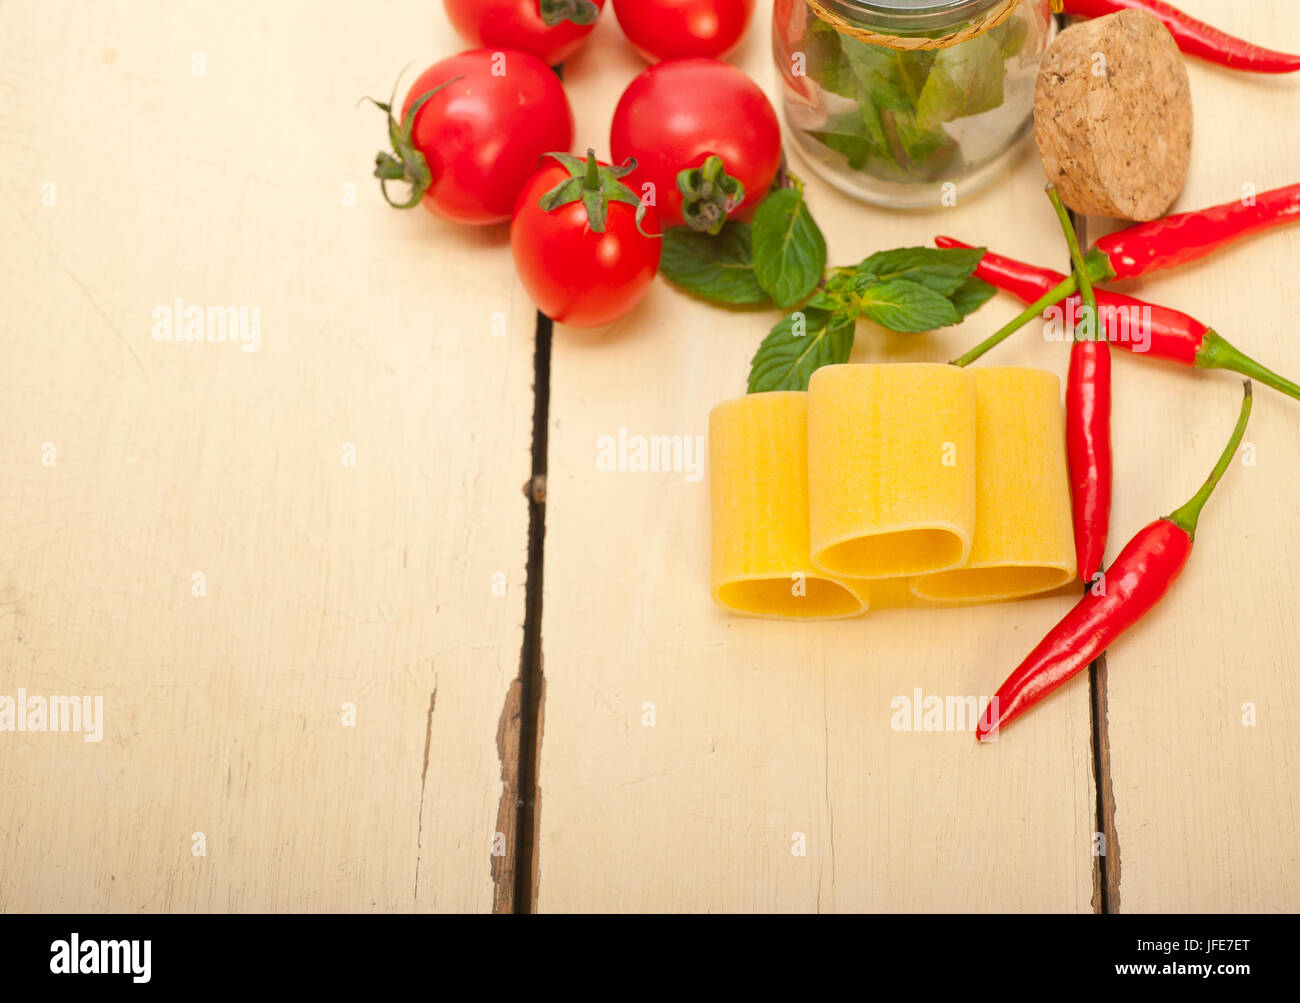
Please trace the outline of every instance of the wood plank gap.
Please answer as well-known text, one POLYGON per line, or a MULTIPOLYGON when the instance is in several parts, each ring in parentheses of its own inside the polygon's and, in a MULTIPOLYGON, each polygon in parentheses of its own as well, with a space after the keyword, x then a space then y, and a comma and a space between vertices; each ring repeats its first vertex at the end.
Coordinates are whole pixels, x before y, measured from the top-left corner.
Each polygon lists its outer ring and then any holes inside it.
MULTIPOLYGON (((1119 912, 1119 848, 1114 819, 1115 810, 1108 728, 1107 699, 1107 664, 1104 651, 1088 668, 1090 706, 1091 759, 1095 793, 1095 832, 1102 835, 1102 853, 1094 853, 1094 913, 1107 914, 1119 912)), ((1070 214, 1082 247, 1088 247, 1088 218, 1071 210, 1070 214)))
POLYGON ((526 569, 525 615, 519 676, 503 710, 504 740, 515 748, 503 752, 503 758, 513 752, 516 768, 514 783, 505 783, 503 800, 514 795, 514 866, 509 889, 498 889, 494 911, 528 914, 534 911, 538 882, 537 817, 540 805, 538 774, 545 686, 542 662, 541 626, 544 572, 545 502, 549 422, 550 371, 553 330, 552 321, 538 312, 535 339, 531 478, 525 487, 529 507, 528 554, 526 569))
POLYGON ((1103 914, 1120 913, 1120 850, 1115 823, 1115 800, 1111 769, 1111 757, 1108 726, 1108 667, 1104 652, 1089 668, 1090 706, 1092 728, 1093 770, 1096 789, 1097 832, 1102 835, 1104 852, 1097 856, 1097 878, 1095 910, 1103 914))
MULTIPOLYGON (((545 525, 545 494, 548 444, 550 377, 553 330, 552 320, 537 310, 535 325, 531 475, 524 487, 529 509, 524 626, 519 675, 509 689, 498 725, 497 744, 502 766, 503 789, 498 812, 498 831, 507 835, 507 858, 513 865, 498 866, 498 858, 493 857, 494 913, 529 914, 535 910, 538 881, 537 817, 540 801, 538 775, 545 687, 542 665, 541 632, 545 525)), ((563 65, 552 68, 563 82, 563 65)))

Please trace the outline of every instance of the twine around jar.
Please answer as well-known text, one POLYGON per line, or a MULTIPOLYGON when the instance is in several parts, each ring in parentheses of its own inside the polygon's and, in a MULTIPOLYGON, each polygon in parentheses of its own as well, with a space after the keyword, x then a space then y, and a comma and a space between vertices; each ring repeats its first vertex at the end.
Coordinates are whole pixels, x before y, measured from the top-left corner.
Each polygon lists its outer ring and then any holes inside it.
MULTIPOLYGON (((937 37, 915 37, 899 36, 875 32, 854 24, 842 16, 829 10, 818 0, 804 0, 814 15, 838 32, 862 42, 904 51, 928 50, 948 48, 972 39, 1005 22, 1013 15, 1022 0, 1004 0, 999 6, 992 8, 983 15, 957 31, 937 37)), ((1063 0, 1050 0, 1053 13, 1063 13, 1063 0)))

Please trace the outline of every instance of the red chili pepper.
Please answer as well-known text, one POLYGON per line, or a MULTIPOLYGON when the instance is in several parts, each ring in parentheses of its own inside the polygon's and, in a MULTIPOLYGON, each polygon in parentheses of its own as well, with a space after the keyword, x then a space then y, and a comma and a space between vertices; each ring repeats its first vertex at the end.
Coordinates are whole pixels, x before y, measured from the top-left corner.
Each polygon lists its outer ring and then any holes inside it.
POLYGON ((1162 21, 1182 51, 1231 68, 1262 73, 1289 73, 1300 69, 1300 56, 1279 52, 1244 41, 1196 19, 1161 0, 1065 0, 1065 13, 1091 18, 1103 16, 1125 9, 1136 9, 1148 12, 1162 21))
POLYGON ((1245 432, 1252 407, 1251 383, 1247 381, 1240 415, 1232 437, 1209 478, 1195 496, 1174 513, 1145 527, 1128 543, 1106 573, 1106 580, 1095 585, 1008 677, 987 706, 976 729, 976 740, 987 741, 1007 724, 1060 687, 1087 666, 1158 603, 1186 565, 1192 549, 1200 513, 1231 462, 1245 432))
MULTIPOLYGON (((1300 220, 1300 183, 1260 194, 1248 203, 1237 201, 1197 212, 1185 213, 1134 226, 1102 238, 1085 257, 1086 277, 1094 283, 1133 277, 1191 262, 1243 237, 1300 220)), ((952 363, 958 366, 969 365, 1044 311, 1079 291, 1077 279, 1073 274, 1048 291, 1018 317, 952 363)))
POLYGON ((1109 341, 1100 337, 1098 305, 1070 216, 1054 184, 1046 187, 1066 238, 1085 309, 1072 348, 1065 395, 1067 456, 1073 507, 1073 521, 1078 571, 1084 584, 1091 583, 1101 567, 1107 543, 1113 484, 1113 458, 1111 440, 1111 362, 1109 341))
MULTIPOLYGON (((975 275, 1004 291, 1011 293, 1026 303, 1031 303, 1045 295, 1067 277, 1052 270, 1032 265, 986 250, 977 267, 975 275)), ((936 246, 943 249, 971 249, 975 246, 945 235, 940 235, 933 238, 936 246)), ((1100 301, 1101 290, 1096 290, 1100 301)))
POLYGON ((1094 281, 1130 278, 1156 271, 1176 267, 1206 256, 1227 244, 1250 235, 1300 220, 1300 183, 1258 194, 1249 203, 1239 200, 1197 212, 1183 213, 1136 225, 1106 236, 1096 242, 1092 254, 1101 253, 1113 274, 1099 277, 1089 272, 1094 281))
POLYGON ((1113 483, 1113 459, 1110 437, 1111 397, 1111 359, 1109 345, 1104 341, 1084 339, 1073 342, 1065 397, 1068 465, 1073 503, 1075 545, 1080 578, 1086 584, 1091 583, 1101 567, 1107 542, 1113 483))
MULTIPOLYGON (((1109 343, 1139 355, 1145 355, 1195 368, 1229 370, 1248 376, 1300 401, 1300 386, 1265 367, 1233 346, 1216 331, 1186 313, 1097 287, 1095 291, 1101 318, 1109 343)), ((1026 302, 1034 302, 1066 278, 1060 273, 987 252, 974 273, 978 277, 1026 302)), ((940 248, 969 248, 973 246, 941 235, 934 240, 940 248)), ((1081 299, 1076 294, 1064 302, 1065 315, 1078 316, 1081 299)))

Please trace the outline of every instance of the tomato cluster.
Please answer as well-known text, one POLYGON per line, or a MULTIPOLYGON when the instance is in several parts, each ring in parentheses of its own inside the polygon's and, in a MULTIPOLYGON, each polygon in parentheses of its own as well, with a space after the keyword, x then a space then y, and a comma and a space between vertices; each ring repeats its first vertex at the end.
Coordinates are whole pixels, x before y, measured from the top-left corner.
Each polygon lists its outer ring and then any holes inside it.
POLYGON ((378 154, 375 171, 387 201, 402 209, 423 203, 434 214, 460 224, 485 225, 511 220, 510 240, 517 273, 539 309, 556 321, 580 327, 604 326, 627 314, 646 293, 659 267, 662 227, 685 225, 716 234, 728 218, 748 219, 772 185, 782 157, 776 116, 762 90, 738 69, 717 59, 737 46, 753 16, 754 0, 612 0, 611 6, 630 43, 654 64, 630 84, 615 112, 610 141, 614 164, 572 156, 574 120, 560 77, 549 68, 570 57, 584 43, 605 7, 605 0, 443 0, 450 20, 460 33, 479 47, 432 65, 416 79, 399 110, 395 102, 373 102, 387 114, 391 150, 378 154), (395 202, 389 184, 409 184, 409 197, 395 202))
MULTIPOLYGON (((574 54, 594 28, 607 0, 443 0, 452 26, 474 45, 492 48, 514 48, 534 55, 555 66, 574 54)), ((650 61, 694 57, 723 58, 736 48, 752 20, 756 0, 611 0, 616 19, 631 44, 650 61)))

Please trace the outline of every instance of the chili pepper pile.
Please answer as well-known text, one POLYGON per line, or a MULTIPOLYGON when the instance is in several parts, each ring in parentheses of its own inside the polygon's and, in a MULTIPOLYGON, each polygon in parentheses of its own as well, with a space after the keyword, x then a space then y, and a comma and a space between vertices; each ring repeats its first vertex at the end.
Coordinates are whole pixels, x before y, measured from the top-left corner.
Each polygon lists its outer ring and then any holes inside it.
MULTIPOLYGON (((1211 327, 1182 311, 1150 303, 1134 297, 1099 288, 1094 290, 1103 327, 1111 344, 1132 352, 1194 368, 1231 370, 1249 377, 1300 400, 1300 386, 1267 368, 1236 348, 1211 327), (1139 341, 1132 333, 1140 330, 1143 335, 1139 341)), ((989 252, 985 254, 975 272, 977 277, 1029 303, 1045 295, 1066 279, 1061 273, 1021 262, 989 252)), ((940 248, 969 249, 971 245, 941 235, 934 240, 940 248)), ((1076 294, 1065 301, 1065 313, 1076 315, 1081 301, 1076 294)))
MULTIPOLYGON (((1100 239, 1085 258, 1087 277, 1092 282, 1134 278, 1195 261, 1243 238, 1300 220, 1300 184, 1295 184, 1197 212, 1177 214, 1127 228, 1100 239)), ((1020 316, 952 363, 961 366, 970 364, 1051 307, 1078 292, 1079 285, 1073 273, 1045 293, 1020 316)))
POLYGON ((1300 70, 1300 56, 1275 51, 1239 39, 1188 15, 1163 0, 1065 0, 1064 9, 1067 14, 1091 18, 1103 16, 1126 9, 1136 9, 1150 13, 1162 21, 1182 51, 1230 68, 1261 73, 1288 73, 1300 70))
MULTIPOLYGON (((1111 377, 1109 346, 1113 343, 1188 366, 1231 369, 1253 377, 1299 400, 1300 387, 1255 362, 1208 327, 1186 314, 1092 287, 1094 281, 1129 278, 1195 261, 1236 240, 1300 218, 1300 184, 1277 189, 1257 198, 1140 224, 1101 239, 1085 257, 1065 206, 1051 183, 1047 189, 1069 246, 1073 271, 1068 277, 986 252, 975 275, 1034 304, 1013 323, 952 363, 965 366, 996 345, 1030 318, 1068 298, 1067 309, 1079 309, 1066 390, 1067 447, 1078 569, 1088 590, 1082 600, 1009 676, 987 707, 975 734, 981 742, 994 738, 1001 727, 1075 676, 1157 603, 1188 561, 1200 512, 1224 473, 1243 437, 1254 399, 1250 380, 1245 383, 1245 396, 1235 432, 1208 481, 1186 505, 1134 536, 1104 575, 1099 574, 1107 540, 1113 470, 1110 437, 1111 377), (1144 349, 1136 349, 1131 331, 1145 329, 1144 349)), ((942 236, 935 241, 943 249, 963 249, 969 246, 942 236)))
POLYGON ((1053 692, 1088 665, 1157 604, 1186 565, 1192 549, 1200 513, 1231 462, 1245 432, 1252 407, 1252 386, 1247 380, 1240 415, 1232 437, 1207 481, 1191 500, 1171 514, 1145 527, 1129 542, 1108 570, 1105 589, 1090 589, 1079 602, 1008 677, 987 706, 976 728, 977 741, 993 740, 1001 728, 1053 692))

